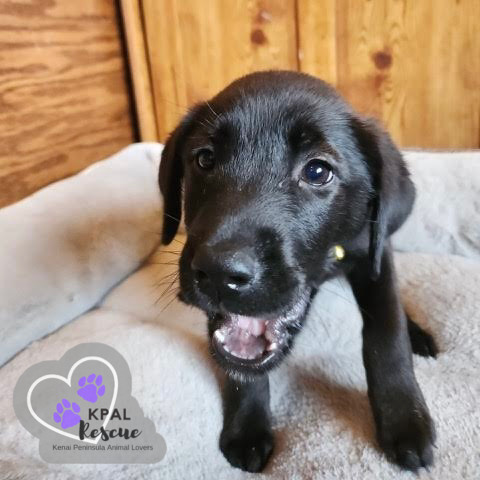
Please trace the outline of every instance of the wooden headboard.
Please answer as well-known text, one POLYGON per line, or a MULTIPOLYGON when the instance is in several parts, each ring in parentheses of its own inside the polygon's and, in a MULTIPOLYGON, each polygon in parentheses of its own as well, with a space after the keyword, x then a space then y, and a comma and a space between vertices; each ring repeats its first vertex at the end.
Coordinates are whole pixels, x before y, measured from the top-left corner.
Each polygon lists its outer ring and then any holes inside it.
MULTIPOLYGON (((480 37, 479 32, 480 0, 180 0, 123 0, 126 21, 134 33, 127 36, 132 58, 138 52, 138 64, 142 66, 142 53, 145 49, 154 99, 138 104, 139 116, 147 127, 156 127, 158 138, 163 141, 187 108, 196 102, 207 99, 237 77, 255 70, 276 69, 291 69, 313 74, 333 84, 361 112, 381 119, 400 146, 411 147, 460 149, 465 148, 480 148, 480 37), (135 25, 143 25, 143 36, 135 32, 135 25)), ((143 73, 146 69, 134 68, 134 81, 145 92, 143 73)))
POLYGON ((122 48, 119 17, 116 2, 109 0, 11 0, 0 5, 0 205, 11 203, 47 184, 76 172, 88 165, 116 151, 134 139, 127 84, 126 63, 122 48))
POLYGON ((142 140, 164 140, 190 105, 214 94, 235 78, 252 71, 272 68, 297 70, 314 74, 334 84, 359 111, 381 118, 400 146, 435 148, 480 148, 480 36, 478 32, 480 0, 78 0, 0 0, 0 206, 16 201, 46 184, 74 173, 136 139, 136 124, 142 140), (122 30, 125 34, 134 94, 129 95, 126 48, 123 49, 122 30), (135 103, 138 122, 131 117, 131 103, 135 103), (120 3, 122 8, 123 25, 120 19, 120 3))

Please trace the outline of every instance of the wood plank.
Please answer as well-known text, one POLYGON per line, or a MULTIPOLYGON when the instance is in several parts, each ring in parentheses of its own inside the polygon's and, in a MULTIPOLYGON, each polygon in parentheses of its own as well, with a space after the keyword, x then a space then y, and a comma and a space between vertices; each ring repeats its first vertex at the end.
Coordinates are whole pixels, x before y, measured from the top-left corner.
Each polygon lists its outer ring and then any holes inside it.
POLYGON ((297 5, 298 11, 297 16, 298 27, 299 69, 315 75, 333 85, 337 84, 336 13, 335 0, 298 0, 297 5))
POLYGON ((134 90, 136 112, 140 133, 140 139, 143 141, 156 141, 158 137, 150 73, 150 68, 147 53, 146 42, 144 36, 144 30, 142 13, 140 0, 121 0, 122 15, 128 50, 128 58, 134 90))
POLYGON ((480 15, 480 1, 474 0, 298 0, 299 22, 299 42, 302 53, 300 69, 332 81, 344 95, 362 112, 381 118, 399 145, 436 148, 480 148, 480 36, 478 32, 478 19, 480 15))
POLYGON ((66 0, 14 0, 0 3, 0 124, 2 139, 0 146, 0 206, 12 202, 55 180, 65 177, 114 152, 132 141, 133 137, 126 83, 126 74, 114 2, 107 0, 84 0, 77 2, 66 0))
POLYGON ((142 2, 152 79, 159 137, 162 141, 174 127, 187 108, 198 101, 208 99, 236 78, 252 71, 276 68, 297 69, 297 54, 295 20, 295 0, 210 0, 206 3, 195 0, 146 0, 142 2))

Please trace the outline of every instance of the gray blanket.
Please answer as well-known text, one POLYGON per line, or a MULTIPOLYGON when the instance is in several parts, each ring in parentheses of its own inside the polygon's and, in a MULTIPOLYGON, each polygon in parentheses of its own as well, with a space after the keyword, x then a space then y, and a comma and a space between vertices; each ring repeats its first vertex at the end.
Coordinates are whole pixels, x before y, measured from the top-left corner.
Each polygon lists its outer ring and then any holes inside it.
MULTIPOLYGON (((0 470, 2 478, 22 479, 147 478, 152 479, 181 478, 273 478, 364 479, 417 478, 388 463, 376 446, 361 357, 361 320, 348 284, 338 279, 325 284, 316 298, 305 330, 300 334, 294 353, 271 377, 272 403, 277 441, 275 453, 264 474, 248 475, 230 467, 216 447, 221 426, 221 405, 216 370, 207 353, 204 318, 201 313, 186 307, 174 300, 174 286, 165 292, 157 287, 175 267, 169 264, 177 257, 170 247, 157 251, 143 266, 110 291, 97 308, 80 316, 51 335, 35 342, 3 366, 0 372, 0 387, 4 393, 0 398, 0 470), (73 465, 45 464, 38 456, 38 440, 24 430, 15 417, 12 404, 12 389, 22 370, 41 360, 58 359, 66 350, 79 343, 91 341, 107 342, 124 355, 132 370, 133 394, 167 442, 167 455, 161 463, 150 465, 73 465)), ((434 333, 440 348, 439 359, 414 358, 416 374, 437 425, 438 437, 435 466, 430 473, 422 472, 421 479, 479 479, 480 411, 478 401, 480 390, 480 297, 480 153, 445 153, 407 152, 406 156, 419 192, 415 212, 395 238, 396 261, 402 298, 408 312, 418 323, 434 333)), ((81 276, 74 267, 70 270, 81 295, 93 275, 100 289, 85 305, 85 310, 97 303, 110 287, 109 282, 99 282, 106 266, 101 261, 81 276)), ((48 326, 48 311, 29 313, 35 335, 27 339, 29 329, 23 327, 24 345, 38 337, 35 321, 48 326)), ((40 264, 31 265, 36 289, 47 288, 50 276, 45 276, 43 284, 37 279, 40 264)), ((122 252, 126 244, 138 249, 139 236, 133 234, 115 251, 122 252)), ((64 324, 78 314, 64 311, 64 324)), ((132 270, 145 252, 130 260, 132 270)), ((123 205, 122 215, 127 218, 129 209, 123 205)), ((57 299, 51 294, 48 305, 53 305, 57 299)), ((153 191, 155 179, 151 178, 152 185, 143 190, 153 191)), ((2 255, 23 255, 10 250, 2 255)), ((63 291, 57 301, 64 301, 63 291)), ((89 252, 86 244, 79 247, 89 252)), ((136 221, 131 228, 140 228, 136 221)))

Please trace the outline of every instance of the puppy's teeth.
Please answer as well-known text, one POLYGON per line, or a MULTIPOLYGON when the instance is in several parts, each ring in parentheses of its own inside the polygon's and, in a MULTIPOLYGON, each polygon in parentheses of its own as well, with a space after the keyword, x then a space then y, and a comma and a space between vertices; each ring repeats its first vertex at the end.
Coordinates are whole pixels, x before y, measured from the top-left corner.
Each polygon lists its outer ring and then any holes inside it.
POLYGON ((275 338, 273 334, 269 329, 265 330, 264 335, 267 340, 272 343, 274 342, 275 338))
POLYGON ((251 328, 251 333, 255 336, 259 337, 258 336, 262 335, 265 331, 265 321, 256 319, 252 321, 251 328))
POLYGON ((214 335, 217 340, 223 343, 225 339, 224 333, 219 330, 219 329, 215 331, 214 335))
POLYGON ((278 348, 278 344, 275 342, 271 343, 270 343, 267 348, 267 351, 272 351, 277 349, 278 348))
POLYGON ((223 347, 228 353, 232 353, 231 352, 228 346, 227 345, 223 345, 223 347))

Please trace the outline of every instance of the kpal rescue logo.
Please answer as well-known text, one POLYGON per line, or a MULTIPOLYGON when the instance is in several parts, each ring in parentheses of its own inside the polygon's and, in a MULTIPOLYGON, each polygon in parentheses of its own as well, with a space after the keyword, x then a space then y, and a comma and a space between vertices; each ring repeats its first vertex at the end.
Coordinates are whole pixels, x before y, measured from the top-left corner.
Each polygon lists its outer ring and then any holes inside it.
POLYGON ((156 463, 166 455, 166 445, 162 436, 157 433, 153 422, 145 417, 138 403, 131 395, 131 374, 125 359, 112 347, 99 343, 87 343, 71 348, 59 361, 45 361, 34 365, 25 371, 19 379, 14 390, 14 406, 17 417, 25 428, 39 439, 39 451, 42 459, 50 463, 156 463))

